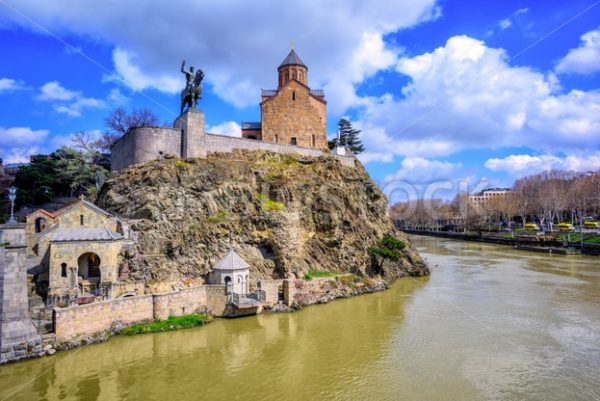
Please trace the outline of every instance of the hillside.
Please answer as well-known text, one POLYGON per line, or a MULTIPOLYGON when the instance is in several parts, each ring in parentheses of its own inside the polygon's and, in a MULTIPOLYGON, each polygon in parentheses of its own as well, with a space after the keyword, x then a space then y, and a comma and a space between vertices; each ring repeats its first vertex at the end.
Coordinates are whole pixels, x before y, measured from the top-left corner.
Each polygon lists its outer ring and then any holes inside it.
MULTIPOLYGON (((132 278, 156 281, 202 277, 232 246, 252 265, 254 277, 269 278, 300 277, 308 271, 319 270, 364 274, 370 272, 371 258, 367 250, 387 233, 407 242, 403 235, 395 230, 389 216, 387 200, 362 167, 352 168, 342 166, 333 157, 307 158, 255 152, 238 152, 230 154, 190 160, 170 159, 156 161, 121 171, 108 180, 98 195, 97 203, 105 209, 132 220, 132 227, 139 235, 137 247, 127 256, 132 278)), ((430 271, 411 247, 406 248, 402 261, 386 263, 383 271, 385 279, 392 280, 403 275, 425 275, 430 271)))

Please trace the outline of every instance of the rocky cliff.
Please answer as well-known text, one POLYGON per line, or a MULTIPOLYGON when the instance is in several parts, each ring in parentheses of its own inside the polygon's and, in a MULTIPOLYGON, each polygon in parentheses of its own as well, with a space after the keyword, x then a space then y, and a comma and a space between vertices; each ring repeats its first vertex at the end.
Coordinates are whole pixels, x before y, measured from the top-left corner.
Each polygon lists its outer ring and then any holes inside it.
MULTIPOLYGON (((270 278, 300 277, 308 271, 319 270, 368 274, 371 270, 371 257, 367 250, 387 233, 408 242, 404 235, 396 231, 389 216, 387 200, 359 163, 356 168, 344 167, 333 157, 307 158, 256 152, 240 152, 192 160, 170 159, 156 161, 121 171, 108 180, 98 195, 97 204, 106 209, 131 220, 131 227, 140 235, 137 244, 125 257, 133 278, 149 281, 178 280, 203 277, 231 246, 251 264, 253 277, 270 278)), ((405 274, 419 275, 428 274, 428 269, 410 245, 403 253, 404 258, 397 262, 386 262, 383 274, 388 281, 405 274)))

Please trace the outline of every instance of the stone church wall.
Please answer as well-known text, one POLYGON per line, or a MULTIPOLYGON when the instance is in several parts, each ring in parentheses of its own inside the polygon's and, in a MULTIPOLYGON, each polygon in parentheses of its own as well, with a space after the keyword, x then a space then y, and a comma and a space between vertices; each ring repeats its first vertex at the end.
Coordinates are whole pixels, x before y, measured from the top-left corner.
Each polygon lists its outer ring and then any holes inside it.
POLYGON ((262 139, 267 142, 276 142, 282 144, 291 144, 293 138, 295 138, 297 145, 308 148, 327 149, 325 104, 311 96, 308 88, 295 81, 292 81, 283 87, 272 97, 265 101, 261 105, 262 129, 262 139))

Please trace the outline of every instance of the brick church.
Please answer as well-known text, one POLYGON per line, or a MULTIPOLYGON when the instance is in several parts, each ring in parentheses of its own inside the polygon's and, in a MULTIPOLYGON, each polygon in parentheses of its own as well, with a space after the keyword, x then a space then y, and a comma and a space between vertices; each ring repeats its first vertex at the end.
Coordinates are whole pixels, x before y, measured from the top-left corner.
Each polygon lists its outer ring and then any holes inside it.
POLYGON ((308 85, 307 67, 298 56, 293 48, 278 68, 278 88, 274 90, 262 90, 261 99, 261 122, 242 122, 242 138, 253 139, 285 145, 295 145, 308 148, 327 149, 326 122, 326 103, 323 90, 312 90, 308 85))

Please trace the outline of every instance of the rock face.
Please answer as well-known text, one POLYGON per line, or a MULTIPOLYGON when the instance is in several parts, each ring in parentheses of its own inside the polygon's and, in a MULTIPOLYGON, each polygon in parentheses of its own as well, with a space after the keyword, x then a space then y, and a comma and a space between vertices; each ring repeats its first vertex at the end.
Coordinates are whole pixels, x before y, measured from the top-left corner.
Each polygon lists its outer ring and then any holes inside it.
MULTIPOLYGON (((201 280, 231 246, 252 266, 251 277, 256 278, 281 278, 302 277, 305 272, 316 270, 369 274, 371 267, 371 258, 367 250, 386 234, 391 234, 404 241, 409 242, 402 234, 396 231, 389 216, 387 200, 359 163, 356 168, 345 167, 332 157, 311 158, 258 152, 237 152, 232 154, 211 156, 205 159, 165 159, 126 169, 111 177, 98 195, 99 206, 131 220, 132 228, 139 234, 136 248, 123 253, 123 261, 132 279, 142 279, 147 282, 201 280)), ((386 281, 406 274, 419 275, 429 274, 429 270, 412 248, 407 246, 402 261, 386 263, 383 270, 386 281)))

